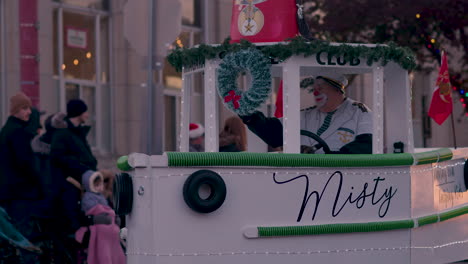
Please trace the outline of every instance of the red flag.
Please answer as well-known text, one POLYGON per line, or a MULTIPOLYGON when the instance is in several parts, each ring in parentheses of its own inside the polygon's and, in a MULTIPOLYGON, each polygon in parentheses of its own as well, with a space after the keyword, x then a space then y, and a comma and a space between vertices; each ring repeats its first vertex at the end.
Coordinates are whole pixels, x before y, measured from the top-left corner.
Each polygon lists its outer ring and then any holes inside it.
POLYGON ((233 0, 230 36, 232 42, 239 42, 242 38, 254 43, 265 42, 276 42, 285 41, 285 39, 295 37, 299 32, 296 19, 297 9, 296 0, 233 0))
POLYGON ((283 81, 281 80, 278 91, 276 102, 275 104, 276 108, 274 115, 276 118, 280 118, 283 117, 283 81))
POLYGON ((453 111, 453 105, 452 101, 450 80, 449 75, 447 58, 445 53, 442 53, 442 62, 440 68, 438 77, 436 83, 436 89, 433 93, 432 99, 428 114, 437 124, 441 125, 453 111))

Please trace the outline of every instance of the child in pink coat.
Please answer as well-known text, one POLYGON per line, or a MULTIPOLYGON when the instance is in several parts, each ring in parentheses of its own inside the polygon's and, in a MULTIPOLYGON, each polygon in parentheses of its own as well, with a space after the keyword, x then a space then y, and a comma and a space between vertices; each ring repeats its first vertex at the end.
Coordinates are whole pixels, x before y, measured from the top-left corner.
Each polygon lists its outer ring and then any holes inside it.
MULTIPOLYGON (((94 225, 87 227, 83 227, 78 230, 76 234, 76 239, 80 242, 82 241, 85 234, 89 229, 90 235, 87 260, 89 264, 126 264, 126 259, 123 250, 120 244, 120 239, 119 235, 120 229, 114 219, 112 225, 94 225)), ((104 188, 104 181, 101 173, 89 170, 84 174, 82 180, 85 191, 81 203, 83 211, 88 215, 96 215, 104 213, 110 214, 111 218, 116 219, 114 210, 109 206, 107 201, 103 194, 104 188)))

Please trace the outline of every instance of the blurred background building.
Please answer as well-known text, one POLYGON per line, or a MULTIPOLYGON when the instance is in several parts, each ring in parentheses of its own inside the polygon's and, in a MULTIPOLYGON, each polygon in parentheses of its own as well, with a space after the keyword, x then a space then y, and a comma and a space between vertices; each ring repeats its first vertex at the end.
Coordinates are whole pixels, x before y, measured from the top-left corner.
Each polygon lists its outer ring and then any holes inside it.
MULTIPOLYGON (((232 0, 154 0, 152 6, 148 0, 0 0, 0 123, 4 123, 8 115, 8 98, 20 89, 30 96, 37 107, 48 114, 65 110, 66 102, 73 98, 81 98, 88 104, 93 128, 88 140, 102 164, 112 166, 116 157, 133 152, 158 153, 177 150, 182 81, 181 74, 166 62, 165 57, 174 46, 189 47, 202 43, 219 43, 229 36, 232 0), (148 27, 148 21, 154 22, 148 27), (148 49, 151 42, 153 47, 148 49)), ((413 121, 416 147, 438 147, 453 146, 451 126, 448 120, 441 127, 426 117, 437 74, 437 63, 411 73, 413 96, 413 121)), ((468 146, 468 139, 465 135, 468 130, 468 119, 464 114, 466 105, 454 94, 454 110, 458 146, 468 146)), ((190 121, 204 123, 202 74, 194 77, 195 86, 190 121)), ((367 102, 369 97, 364 88, 371 84, 367 75, 355 77, 349 89, 350 97, 367 102)), ((275 93, 264 108, 267 113, 274 113, 275 93)), ((221 115, 220 123, 231 114, 219 103, 221 115)), ((455 61, 449 58, 449 68, 457 67, 455 61)), ((452 58, 456 57, 457 51, 453 51, 452 58)), ((276 90, 279 82, 275 81, 276 90)), ((463 51, 458 51, 464 57, 463 51)))

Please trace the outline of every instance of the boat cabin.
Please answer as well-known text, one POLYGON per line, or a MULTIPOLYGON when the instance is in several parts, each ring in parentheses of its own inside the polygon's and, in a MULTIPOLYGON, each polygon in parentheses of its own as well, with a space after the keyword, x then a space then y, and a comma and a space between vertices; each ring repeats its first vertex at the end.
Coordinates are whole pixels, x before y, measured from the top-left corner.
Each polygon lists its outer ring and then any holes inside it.
MULTIPOLYGON (((408 70, 403 68, 401 64, 396 61, 387 61, 383 63, 384 59, 378 59, 369 63, 369 59, 365 57, 350 57, 338 54, 332 55, 322 52, 318 52, 307 56, 300 54, 292 56, 285 60, 271 65, 271 76, 283 80, 283 141, 283 153, 300 153, 300 103, 302 95, 300 85, 301 80, 307 77, 316 76, 332 71, 347 76, 367 74, 372 78, 365 87, 367 93, 372 95, 370 102, 364 102, 373 112, 373 154, 394 153, 394 143, 403 142, 404 152, 414 152, 411 106, 411 95, 410 82, 408 70)), ((218 105, 220 101, 217 89, 217 70, 222 60, 218 55, 217 57, 205 60, 203 64, 183 68, 183 76, 182 105, 180 137, 180 152, 187 152, 189 144, 188 129, 190 121, 191 97, 194 74, 202 72, 204 77, 204 106, 205 134, 205 152, 218 152, 218 137, 220 128, 218 105)), ((338 48, 343 47, 356 50, 355 54, 359 54, 359 50, 373 51, 381 49, 386 46, 367 44, 333 44, 329 44, 338 48)), ((249 78, 248 74, 242 78, 249 78)))

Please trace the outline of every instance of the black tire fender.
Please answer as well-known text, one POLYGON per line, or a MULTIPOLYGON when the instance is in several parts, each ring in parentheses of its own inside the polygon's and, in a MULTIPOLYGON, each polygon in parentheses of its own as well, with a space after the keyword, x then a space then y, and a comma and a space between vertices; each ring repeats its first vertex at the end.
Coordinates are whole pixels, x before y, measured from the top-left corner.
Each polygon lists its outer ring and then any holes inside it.
POLYGON ((185 182, 183 188, 183 195, 185 203, 194 211, 200 213, 210 213, 218 209, 223 204, 226 197, 226 186, 224 181, 220 175, 210 170, 199 170, 190 175, 185 182), (211 190, 210 195, 206 199, 202 199, 199 194, 199 189, 204 185, 208 185, 211 190))
POLYGON ((133 186, 132 177, 127 173, 120 173, 115 175, 113 186, 113 194, 114 210, 117 215, 127 215, 131 213, 133 206, 133 186))

